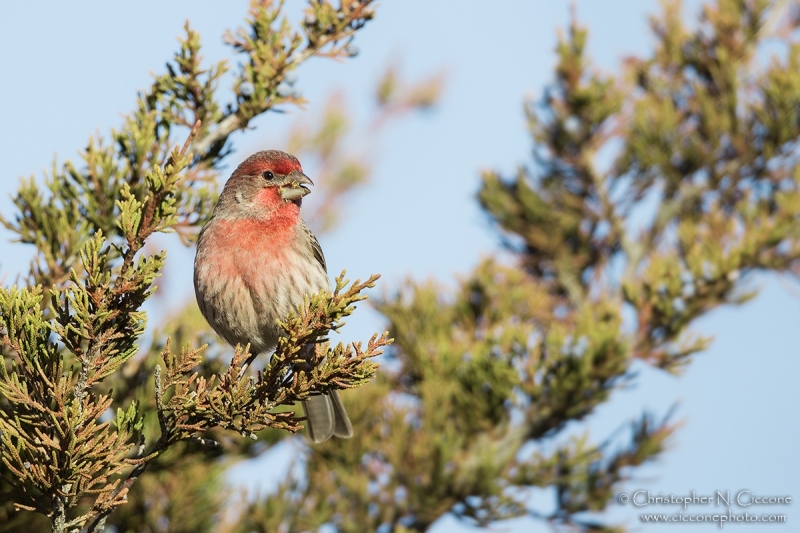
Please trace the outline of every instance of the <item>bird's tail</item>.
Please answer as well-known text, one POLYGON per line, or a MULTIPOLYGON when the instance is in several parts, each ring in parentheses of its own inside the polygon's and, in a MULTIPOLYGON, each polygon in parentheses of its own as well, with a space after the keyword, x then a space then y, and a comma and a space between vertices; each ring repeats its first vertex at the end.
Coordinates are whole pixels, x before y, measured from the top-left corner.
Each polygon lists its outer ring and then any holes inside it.
POLYGON ((327 440, 332 436, 343 438, 350 438, 354 434, 351 423, 337 392, 332 390, 331 394, 312 396, 302 402, 307 419, 307 430, 310 440, 314 443, 319 443, 327 440))

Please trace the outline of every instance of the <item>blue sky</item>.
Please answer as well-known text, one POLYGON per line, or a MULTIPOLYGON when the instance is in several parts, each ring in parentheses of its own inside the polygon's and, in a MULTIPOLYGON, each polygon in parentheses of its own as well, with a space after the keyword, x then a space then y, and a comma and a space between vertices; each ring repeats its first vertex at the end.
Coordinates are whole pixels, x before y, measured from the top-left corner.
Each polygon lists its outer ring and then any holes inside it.
MULTIPOLYGON (((300 68, 298 88, 312 101, 305 111, 293 111, 293 116, 270 115, 256 120, 257 130, 235 135, 236 150, 230 164, 261 148, 279 147, 289 124, 301 112, 316 117, 332 88, 342 88, 358 118, 368 117, 375 80, 389 62, 400 60, 405 74, 413 81, 444 69, 449 75, 441 105, 433 112, 406 120, 389 130, 377 148, 374 181, 346 205, 343 225, 322 239, 330 271, 364 277, 373 272, 383 273, 382 290, 391 290, 406 277, 435 278, 451 285, 455 275, 467 273, 483 256, 498 252, 497 237, 474 202, 480 169, 491 168, 510 174, 518 165, 528 163, 531 145, 525 129, 522 102, 525 97, 538 97, 551 78, 557 29, 567 25, 570 2, 559 0, 505 0, 498 2, 387 0, 378 7, 378 16, 358 38, 359 57, 343 64, 317 59, 300 68), (363 257, 367 243, 387 242, 386 252, 363 257)), ((710 350, 699 356, 680 379, 644 367, 634 388, 619 392, 591 418, 589 426, 597 438, 605 437, 646 408, 662 414, 677 402, 676 418, 685 423, 660 463, 640 470, 624 490, 647 489, 663 495, 748 490, 761 494, 800 496, 800 466, 795 453, 800 434, 796 413, 800 405, 800 389, 794 381, 800 374, 800 287, 764 275, 751 281, 763 289, 759 298, 743 307, 718 310, 697 323, 696 331, 717 338, 710 350)), ((225 29, 239 26, 247 5, 240 0, 222 3, 150 0, 136 3, 83 2, 74 4, 5 2, 0 5, 0 51, 5 81, 0 105, 0 212, 10 213, 9 196, 21 178, 49 168, 55 154, 60 162, 75 155, 93 133, 107 134, 133 106, 136 91, 147 87, 151 72, 159 72, 176 47, 175 39, 187 17, 202 36, 207 60, 230 57, 220 38, 225 29)), ((657 11, 657 2, 641 0, 587 1, 576 2, 579 20, 590 27, 590 53, 601 70, 615 71, 624 56, 646 52, 652 45, 645 16, 657 11)), ((191 250, 173 250, 168 262, 171 276, 173 307, 191 297, 191 250)), ((27 250, 8 243, 8 233, 0 232, 0 275, 10 279, 26 267, 27 250)), ((360 310, 344 330, 348 338, 365 337, 383 325, 378 314, 360 310)), ((613 505, 606 516, 644 532, 667 528, 639 524, 637 508, 613 505)), ((270 465, 263 459, 231 475, 234 482, 258 487, 270 465)), ((797 504, 748 510, 786 514, 790 525, 800 520, 797 504)), ((508 524, 510 531, 539 531, 529 520, 508 524)), ((437 532, 459 530, 448 517, 435 527, 437 532)), ((685 2, 686 14, 696 13, 697 1, 685 2)), ((692 531, 711 531, 715 525, 694 525, 692 531)), ((646 511, 676 512, 677 507, 655 507, 646 511)), ((291 12, 299 13, 300 1, 288 0, 291 12)), ((759 531, 759 526, 735 524, 736 529, 759 531)), ((721 508, 697 507, 694 512, 721 512, 721 508)), ((786 532, 796 526, 775 527, 786 532)))

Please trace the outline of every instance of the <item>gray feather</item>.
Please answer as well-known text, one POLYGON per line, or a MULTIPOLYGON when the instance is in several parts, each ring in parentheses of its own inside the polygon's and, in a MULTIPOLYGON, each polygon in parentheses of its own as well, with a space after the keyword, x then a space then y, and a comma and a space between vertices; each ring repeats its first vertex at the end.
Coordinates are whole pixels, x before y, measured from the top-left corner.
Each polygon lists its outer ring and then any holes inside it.
POLYGON ((335 422, 332 404, 327 396, 320 395, 318 396, 312 396, 303 402, 303 406, 307 419, 306 425, 309 439, 316 444, 327 440, 333 435, 335 422))
POLYGON ((327 395, 313 396, 302 402, 307 419, 307 431, 310 440, 315 443, 324 442, 334 435, 341 438, 350 438, 353 434, 352 426, 336 390, 327 395))
POLYGON ((352 425, 339 396, 337 391, 333 391, 329 397, 332 404, 334 415, 334 426, 333 435, 342 438, 349 438, 353 436, 353 430, 352 425))

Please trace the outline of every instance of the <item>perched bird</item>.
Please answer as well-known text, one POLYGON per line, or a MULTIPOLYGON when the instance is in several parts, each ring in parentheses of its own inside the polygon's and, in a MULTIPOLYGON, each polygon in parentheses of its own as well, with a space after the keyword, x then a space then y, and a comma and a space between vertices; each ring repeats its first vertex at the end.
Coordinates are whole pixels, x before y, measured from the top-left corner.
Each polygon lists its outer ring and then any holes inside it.
MULTIPOLYGON (((203 315, 211 326, 224 340, 232 345, 249 343, 251 352, 257 354, 274 350, 281 332, 275 320, 285 318, 302 304, 305 296, 311 296, 323 290, 331 290, 324 257, 319 243, 300 216, 301 199, 310 192, 306 185, 313 185, 296 158, 281 151, 269 150, 259 152, 245 159, 226 182, 211 218, 200 233, 194 265, 194 283, 196 298, 203 315)), ((352 437, 352 426, 337 393, 309 397, 303 404, 307 419, 307 431, 312 442, 323 442, 333 435, 345 438, 352 437)))

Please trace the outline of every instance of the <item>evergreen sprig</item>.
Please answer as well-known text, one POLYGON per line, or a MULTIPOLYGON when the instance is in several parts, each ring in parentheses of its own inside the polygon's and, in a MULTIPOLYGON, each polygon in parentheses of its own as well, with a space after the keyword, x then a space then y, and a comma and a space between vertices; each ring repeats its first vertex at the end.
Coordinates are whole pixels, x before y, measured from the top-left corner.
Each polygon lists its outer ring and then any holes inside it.
POLYGON ((86 242, 80 254, 84 272, 80 275, 73 269, 67 286, 51 288, 50 321, 41 308, 42 288, 0 290, 0 323, 4 328, 3 344, 12 348, 14 357, 8 370, 4 361, 0 390, 5 400, 0 409, 0 425, 3 429, 3 463, 16 478, 5 479, 16 496, 16 507, 41 512, 51 517, 54 530, 65 531, 83 527, 97 512, 120 504, 117 475, 127 468, 126 457, 143 426, 135 403, 119 413, 116 429, 100 418, 113 404, 110 395, 94 393, 93 386, 114 372, 138 351, 137 338, 145 332, 145 314, 139 309, 152 292, 152 285, 163 264, 163 254, 136 257, 149 234, 167 228, 173 216, 172 197, 180 174, 190 160, 186 153, 188 141, 182 150, 174 149, 167 165, 149 173, 145 179, 149 191, 143 203, 124 196, 120 206, 125 245, 108 245, 100 229, 86 242), (70 517, 70 512, 86 497, 96 500, 93 510, 70 517))
POLYGON ((332 293, 323 292, 310 299, 282 325, 286 335, 279 339, 278 347, 264 368, 250 378, 243 375, 251 356, 246 347, 239 347, 225 372, 213 375, 208 380, 194 370, 201 362, 201 349, 184 348, 177 356, 171 353, 168 345, 162 354, 166 370, 162 382, 160 366, 156 375, 156 395, 161 430, 168 442, 188 439, 218 426, 255 438, 255 433, 269 427, 295 432, 301 430, 300 419, 291 411, 273 412, 278 405, 292 406, 309 395, 359 386, 370 380, 374 375, 378 365, 369 360, 382 353, 382 348, 391 342, 386 333, 379 337, 375 335, 369 342, 365 352, 359 342, 345 347, 341 343, 331 350, 322 338, 342 325, 341 319, 354 311, 353 303, 367 298, 360 292, 373 286, 379 276, 374 276, 364 283, 355 282, 342 293, 347 283, 342 274, 337 280, 336 290, 332 293))

